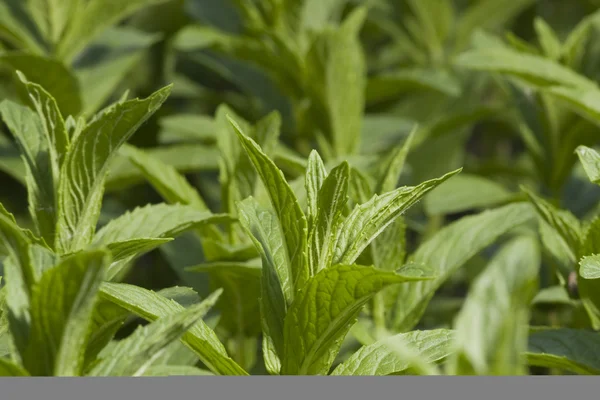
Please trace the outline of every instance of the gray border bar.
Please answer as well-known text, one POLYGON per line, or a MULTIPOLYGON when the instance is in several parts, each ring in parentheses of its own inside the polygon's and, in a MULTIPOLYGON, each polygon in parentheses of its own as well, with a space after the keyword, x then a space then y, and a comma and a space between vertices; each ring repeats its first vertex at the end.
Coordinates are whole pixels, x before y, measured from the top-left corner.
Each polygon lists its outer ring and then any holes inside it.
POLYGON ((600 398, 600 377, 564 376, 492 377, 419 377, 398 376, 378 377, 294 377, 290 376, 216 377, 127 378, 0 378, 0 399, 12 400, 53 399, 69 400, 148 399, 174 400, 183 399, 232 400, 242 399, 279 400, 339 399, 384 400, 390 399, 425 400, 475 400, 538 399, 583 400, 600 398))

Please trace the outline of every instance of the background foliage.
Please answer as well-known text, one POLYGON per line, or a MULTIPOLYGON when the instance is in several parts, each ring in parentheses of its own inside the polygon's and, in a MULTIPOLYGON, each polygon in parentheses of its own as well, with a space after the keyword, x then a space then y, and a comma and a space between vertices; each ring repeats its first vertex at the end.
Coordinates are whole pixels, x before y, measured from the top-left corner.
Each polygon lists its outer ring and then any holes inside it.
MULTIPOLYGON (((0 355, 8 357, 18 347, 21 360, 0 370, 40 375, 79 374, 105 375, 215 373, 420 374, 510 374, 599 373, 600 359, 596 351, 600 326, 599 172, 600 74, 600 2, 591 0, 149 0, 0 0, 0 97, 1 102, 0 168, 2 216, 10 224, 38 232, 57 258, 85 249, 87 253, 60 261, 35 286, 42 297, 51 281, 91 283, 100 301, 79 310, 116 336, 90 338, 82 355, 46 353, 50 364, 60 357, 81 359, 60 370, 37 364, 32 357, 47 335, 65 335, 70 325, 56 314, 48 326, 66 325, 54 332, 32 324, 30 345, 10 343, 8 323, 0 322, 0 355), (69 144, 119 107, 127 114, 120 136, 107 139, 105 166, 83 148, 64 153, 76 186, 89 184, 90 196, 103 196, 96 235, 80 233, 82 214, 95 225, 94 211, 75 211, 44 225, 43 194, 63 174, 23 162, 23 132, 37 128, 24 122, 39 118, 47 132, 64 123, 69 144), (339 281, 350 286, 356 279, 372 283, 355 287, 356 298, 332 291, 341 299, 337 307, 306 294, 339 281), (302 260, 277 258, 282 245, 290 255, 305 249, 309 271, 302 275, 302 260), (119 361, 120 345, 138 349, 129 362, 119 361), (335 309, 343 304, 352 310, 339 326, 335 309), (170 350, 147 366, 142 360, 168 345, 170 350), (343 269, 353 264, 376 266, 376 272, 343 269), (336 254, 325 239, 339 231, 336 254), (281 232, 262 224, 268 219, 281 222, 281 232), (119 223, 141 227, 137 232, 123 232, 119 223), (151 219, 160 214, 171 223, 168 228, 151 219), (110 255, 86 245, 109 245, 110 255), (83 164, 95 174, 77 175, 83 164), (194 303, 190 311, 166 317, 194 303), (280 299, 285 309, 264 299, 280 299), (316 332, 293 333, 312 326, 316 332), (31 175, 40 189, 32 190, 31 175), (195 324, 201 313, 206 324, 195 324)), ((80 198, 56 200, 76 209, 80 198)), ((2 261, 1 277, 10 266, 9 256, 2 261)), ((3 286, 0 304, 10 295, 3 286)), ((66 302, 78 296, 65 290, 66 302)))

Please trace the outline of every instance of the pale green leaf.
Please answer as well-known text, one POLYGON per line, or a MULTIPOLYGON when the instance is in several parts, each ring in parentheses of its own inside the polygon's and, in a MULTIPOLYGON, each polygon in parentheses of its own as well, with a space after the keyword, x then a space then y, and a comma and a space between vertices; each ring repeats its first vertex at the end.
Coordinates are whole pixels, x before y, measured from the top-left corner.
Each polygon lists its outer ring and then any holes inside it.
POLYGON ((121 153, 128 157, 130 161, 138 167, 148 181, 167 202, 172 203, 178 203, 192 206, 200 210, 209 210, 205 202, 201 197, 196 189, 189 183, 185 177, 181 174, 172 166, 165 163, 159 159, 150 155, 146 152, 133 146, 125 144, 122 148, 121 153))
POLYGON ((586 256, 581 259, 579 263, 580 266, 579 271, 580 276, 586 279, 596 279, 600 278, 600 255, 593 254, 595 255, 586 256))
POLYGON ((27 6, 30 13, 37 26, 41 31, 47 41, 52 44, 56 43, 61 36, 65 28, 75 15, 79 6, 83 3, 79 0, 26 0, 27 6))
POLYGON ((446 70, 436 69, 406 68, 398 71, 382 73, 374 76, 368 80, 366 90, 366 100, 368 105, 375 105, 398 99, 404 94, 415 90, 424 91, 432 91, 454 97, 459 96, 461 92, 460 82, 446 70))
POLYGON ((44 273, 33 289, 31 300, 31 330, 28 345, 22 356, 23 364, 32 375, 59 376, 79 376, 82 370, 91 321, 98 290, 103 279, 109 260, 107 252, 103 251, 80 253, 68 258, 55 267, 44 273))
POLYGON ((39 274, 33 263, 31 251, 30 239, 26 233, 18 227, 13 216, 0 205, 0 248, 7 257, 3 260, 4 278, 6 282, 6 311, 9 324, 18 351, 24 351, 28 339, 31 319, 30 314, 31 291, 38 278, 39 274))
MULTIPOLYGON (((323 161, 319 154, 315 149, 310 154, 308 160, 305 177, 305 190, 306 188, 308 206, 307 213, 309 228, 311 230, 318 212, 318 194, 324 181, 327 176, 327 172, 323 161)), ((311 265, 312 270, 314 270, 311 265)))
POLYGON ((288 306, 294 301, 295 291, 293 283, 293 273, 289 259, 286 252, 283 229, 279 220, 273 212, 260 206, 252 197, 238 204, 238 212, 240 216, 240 222, 254 243, 261 257, 263 265, 262 269, 260 306, 261 310, 261 320, 264 334, 272 344, 277 355, 282 357, 284 349, 284 328, 283 324, 288 306))
POLYGON ((49 137, 45 136, 43 124, 38 115, 28 108, 6 100, 0 103, 0 115, 17 141, 26 171, 26 180, 30 213, 40 233, 52 244, 55 233, 57 207, 56 206, 56 188, 58 184, 57 161, 50 158, 50 154, 54 151, 50 150, 49 137))
POLYGON ((206 224, 231 221, 229 216, 222 214, 213 214, 208 211, 200 211, 193 207, 179 204, 162 204, 148 205, 134 209, 111 221, 97 232, 92 244, 99 245, 105 245, 141 238, 162 238, 173 237, 187 230, 206 224))
POLYGON ((341 225, 338 231, 334 263, 353 263, 370 243, 389 225, 404 212, 420 200, 426 194, 437 186, 461 171, 457 170, 449 173, 439 178, 428 181, 414 187, 402 187, 379 196, 377 195, 367 202, 355 208, 341 225))
POLYGON ((50 144, 49 150, 51 155, 52 167, 56 169, 55 174, 57 174, 60 167, 69 147, 69 139, 64 120, 60 112, 58 103, 53 96, 49 93, 39 84, 29 81, 27 77, 21 72, 17 70, 17 75, 20 81, 27 93, 30 101, 33 105, 43 125, 45 135, 50 144))
POLYGON ((584 146, 579 146, 576 151, 580 161, 590 181, 596 184, 600 185, 600 154, 595 150, 591 148, 584 146))
MULTIPOLYGON (((111 283, 104 283, 101 288, 101 297, 112 302, 129 311, 147 320, 152 321, 171 315, 177 314, 185 309, 182 305, 159 295, 149 290, 132 285, 111 283)), ((198 320, 182 338, 183 342, 198 355, 201 361, 215 374, 228 375, 248 375, 245 371, 228 356, 224 347, 213 330, 208 327, 202 320, 198 320)), ((213 295, 212 301, 216 301, 213 295)))
POLYGON ((337 234, 340 226, 343 222, 343 214, 346 208, 348 197, 350 170, 348 162, 344 162, 337 167, 333 169, 324 181, 318 193, 317 206, 318 210, 314 224, 309 237, 309 252, 313 266, 312 275, 332 265, 333 259, 335 255, 337 234))
POLYGON ((534 27, 541 47, 545 55, 549 58, 554 61, 558 61, 562 55, 562 44, 556 33, 548 23, 544 19, 537 17, 534 21, 534 27))
MULTIPOLYGON (((147 153, 147 155, 157 159, 164 163, 173 167, 180 173, 188 173, 202 171, 216 171, 218 168, 219 157, 218 152, 214 147, 210 147, 202 144, 184 144, 180 145, 161 146, 143 150, 147 153)), ((113 161, 108 175, 106 179, 106 190, 113 192, 138 184, 144 183, 145 179, 142 171, 123 154, 118 154, 113 161)))
POLYGON ((424 198, 424 205, 426 212, 430 215, 439 215, 457 213, 475 209, 482 209, 496 206, 509 201, 514 196, 506 189, 501 185, 489 179, 475 175, 464 174, 460 174, 432 191, 424 198))
POLYGON ((417 269, 411 269, 408 275, 399 274, 358 265, 335 265, 321 271, 311 278, 303 289, 298 293, 285 318, 284 331, 285 344, 282 362, 282 373, 296 375, 316 375, 327 374, 340 348, 342 341, 364 305, 378 292, 389 285, 431 278, 417 269))
POLYGON ((417 324, 424 312, 427 305, 439 287, 456 271, 474 256, 491 244, 499 237, 512 229, 532 220, 535 216, 534 212, 529 204, 511 204, 494 210, 486 211, 474 216, 465 217, 442 229, 420 246, 411 258, 414 262, 426 265, 432 268, 436 277, 433 281, 408 283, 400 287, 397 304, 401 305, 396 311, 393 326, 402 331, 408 331, 417 324))
POLYGON ((531 302, 532 305, 545 305, 549 304, 556 305, 573 305, 577 302, 570 298, 568 293, 564 286, 560 285, 556 285, 542 289, 541 289, 531 302))
POLYGON ((307 0, 303 2, 300 14, 300 25, 307 30, 321 30, 327 26, 332 16, 339 12, 341 7, 343 7, 348 0, 307 0))
POLYGON ((121 145, 159 108, 166 99, 170 91, 170 87, 166 87, 144 100, 131 100, 114 106, 88 124, 80 134, 74 138, 62 168, 58 196, 59 211, 57 229, 56 249, 61 252, 77 251, 91 242, 100 210, 105 177, 112 159, 121 145))
POLYGON ((0 358, 0 376, 5 377, 26 377, 31 375, 19 365, 12 361, 6 358, 0 358))
POLYGON ((588 119, 596 125, 600 125, 600 89, 594 84, 588 82, 587 86, 580 87, 558 86, 548 88, 547 92, 560 99, 575 112, 588 119))
POLYGON ((287 261, 292 274, 291 279, 292 287, 297 290, 303 286, 309 276, 309 269, 306 251, 308 232, 307 221, 294 193, 283 174, 255 142, 243 133, 239 125, 230 119, 245 150, 257 171, 267 191, 281 228, 285 245, 284 247, 287 261))
POLYGON ((209 376, 214 375, 208 371, 196 367, 190 366, 168 365, 160 365, 158 366, 151 366, 146 369, 142 376, 149 377, 159 377, 182 376, 209 376))
POLYGON ((514 77, 519 78, 536 87, 545 87, 557 85, 562 85, 576 88, 595 87, 594 83, 585 77, 557 63, 545 58, 537 56, 500 48, 482 48, 468 51, 459 56, 455 61, 459 66, 475 70, 485 71, 505 74, 514 77))
POLYGON ((530 200, 535 207, 541 219, 547 223, 555 232, 559 234, 562 239, 567 245, 571 253, 570 256, 575 262, 583 237, 583 232, 580 221, 574 215, 568 211, 559 209, 530 191, 524 189, 530 200))
MULTIPOLYGON (((96 112, 108 101, 115 91, 135 66, 139 64, 148 49, 160 39, 160 35, 141 32, 138 30, 123 26, 113 26, 102 33, 98 39, 92 42, 90 47, 92 55, 97 48, 102 49, 102 56, 94 58, 93 62, 85 62, 78 63, 75 73, 81 86, 82 110, 82 115, 91 115, 96 112)), ((87 61, 87 53, 81 58, 87 61)))
POLYGON ((363 51, 359 38, 359 33, 368 12, 365 8, 358 8, 346 18, 342 25, 331 38, 329 45, 329 52, 325 74, 328 111, 334 148, 338 156, 353 154, 359 148, 360 144, 363 109, 365 104, 364 92, 366 85, 365 73, 366 69, 363 51))
POLYGON ((418 129, 414 127, 402 145, 391 151, 388 161, 387 159, 385 163, 382 163, 381 170, 379 173, 379 177, 375 191, 376 194, 383 194, 392 191, 397 188, 403 169, 415 135, 418 129))
POLYGON ((488 266, 476 279, 455 322, 456 334, 456 352, 450 361, 449 367, 452 374, 463 375, 522 375, 526 373, 520 354, 526 350, 529 318, 529 305, 537 291, 540 262, 540 253, 536 239, 529 237, 519 237, 508 243, 497 253, 488 266))
POLYGON ((367 346, 362 347, 341 364, 335 368, 331 375, 362 376, 371 376, 394 375, 400 374, 409 369, 410 365, 406 359, 401 358, 388 347, 389 343, 394 341, 397 336, 414 348, 420 356, 431 362, 441 361, 449 356, 452 352, 454 332, 446 329, 434 329, 436 330, 415 331, 386 338, 367 346))
POLYGON ((208 274, 210 278, 211 287, 223 289, 223 293, 217 305, 220 313, 219 327, 225 329, 233 338, 236 343, 240 343, 239 334, 249 338, 259 336, 262 332, 260 313, 261 285, 261 274, 262 270, 260 258, 244 262, 213 262, 185 269, 189 271, 204 272, 208 274))
POLYGON ((189 114, 175 114, 161 118, 159 123, 161 128, 159 135, 160 143, 187 142, 195 142, 212 143, 216 142, 216 125, 214 119, 203 115, 189 114))
POLYGON ((118 261, 148 252, 156 248, 173 240, 173 238, 138 238, 136 239, 125 240, 106 244, 107 249, 111 252, 113 261, 118 261))
POLYGON ((217 298, 211 297, 202 303, 183 310, 160 318, 145 326, 139 328, 128 337, 122 340, 107 354, 101 360, 89 373, 90 376, 142 376, 157 358, 175 341, 182 337, 196 322, 202 318, 215 302, 217 298))
POLYGON ((60 41, 57 45, 54 54, 57 58, 69 62, 92 40, 105 29, 132 14, 139 9, 147 6, 163 2, 166 0, 131 0, 126 2, 119 0, 89 0, 79 9, 77 17, 66 28, 60 41))

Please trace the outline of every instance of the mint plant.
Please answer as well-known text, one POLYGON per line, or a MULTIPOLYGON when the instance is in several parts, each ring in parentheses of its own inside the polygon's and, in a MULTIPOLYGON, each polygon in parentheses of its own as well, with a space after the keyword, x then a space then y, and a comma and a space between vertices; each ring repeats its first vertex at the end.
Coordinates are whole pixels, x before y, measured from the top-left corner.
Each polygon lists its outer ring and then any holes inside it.
POLYGON ((222 0, 117 0, 24 1, 0 0, 0 245, 0 376, 334 375, 515 375, 600 374, 599 333, 600 325, 598 223, 600 188, 598 53, 599 13, 589 0, 553 2, 482 0, 470 1, 222 0))
POLYGON ((361 306, 380 290, 395 283, 427 279, 427 274, 418 264, 406 266, 395 271, 380 270, 355 264, 361 253, 377 235, 405 210, 442 182, 454 175, 457 171, 415 187, 405 187, 377 196, 350 211, 345 219, 350 170, 347 163, 343 163, 327 173, 323 162, 316 152, 311 153, 306 178, 308 208, 305 214, 291 188, 280 171, 256 143, 242 132, 240 127, 232 120, 245 151, 255 167, 271 201, 272 209, 266 208, 251 197, 237 204, 241 223, 252 238, 262 258, 261 293, 261 318, 263 329, 263 352, 269 373, 296 374, 327 374, 353 319, 357 317, 361 306), (328 310, 326 316, 320 318, 317 310, 328 310))
MULTIPOLYGON (((116 152, 144 121, 164 102, 169 92, 168 87, 143 100, 124 100, 108 107, 89 121, 71 118, 64 122, 54 100, 41 86, 28 81, 21 73, 21 83, 30 96, 32 108, 5 100, 0 106, 2 117, 13 133, 22 151, 27 173, 30 211, 34 232, 21 228, 10 213, 2 206, 0 214, 6 285, 2 290, 6 291, 3 321, 8 324, 15 351, 11 351, 13 361, 5 367, 14 373, 40 375, 78 375, 86 372, 103 375, 143 373, 149 364, 148 355, 160 351, 180 336, 199 319, 199 310, 177 314, 185 308, 150 291, 136 295, 149 297, 155 303, 146 302, 148 319, 166 318, 147 328, 142 328, 120 346, 132 349, 132 353, 119 350, 119 354, 135 363, 128 367, 110 357, 103 363, 95 358, 127 316, 112 311, 106 315, 93 308, 103 281, 112 279, 138 256, 168 241, 183 231, 211 223, 228 222, 228 217, 182 205, 151 205, 136 209, 112 221, 96 232, 106 173, 116 152), (86 357, 96 366, 87 372, 84 364, 86 357), (47 354, 46 359, 36 363, 40 350, 47 354)), ((221 357, 225 365, 229 359, 210 329, 202 324, 189 340, 213 339, 216 344, 208 352, 209 361, 221 357)), ((241 373, 242 369, 230 360, 229 371, 241 373)), ((129 306, 137 304, 134 298, 118 299, 129 306)), ((205 313, 215 298, 202 306, 205 313)))

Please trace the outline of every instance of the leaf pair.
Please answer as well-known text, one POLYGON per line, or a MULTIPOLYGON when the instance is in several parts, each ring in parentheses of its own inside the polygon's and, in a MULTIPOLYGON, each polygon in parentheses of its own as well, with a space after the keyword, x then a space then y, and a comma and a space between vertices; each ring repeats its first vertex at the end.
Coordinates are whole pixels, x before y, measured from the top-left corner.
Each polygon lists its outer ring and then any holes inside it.
POLYGON ((238 124, 232 120, 240 141, 261 178, 271 202, 271 208, 265 208, 251 197, 238 204, 240 221, 252 238, 263 260, 261 305, 265 361, 271 373, 294 374, 327 374, 338 352, 342 340, 365 303, 381 289, 393 284, 431 278, 419 268, 404 268, 397 273, 354 264, 364 249, 391 223, 426 193, 456 173, 451 173, 413 188, 402 188, 374 197, 366 203, 353 209, 345 216, 349 188, 350 168, 345 162, 328 173, 316 151, 311 154, 307 171, 306 182, 308 205, 307 214, 302 210, 294 193, 283 174, 254 141, 244 134, 238 124))

